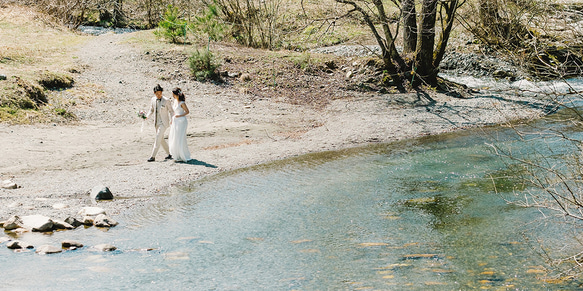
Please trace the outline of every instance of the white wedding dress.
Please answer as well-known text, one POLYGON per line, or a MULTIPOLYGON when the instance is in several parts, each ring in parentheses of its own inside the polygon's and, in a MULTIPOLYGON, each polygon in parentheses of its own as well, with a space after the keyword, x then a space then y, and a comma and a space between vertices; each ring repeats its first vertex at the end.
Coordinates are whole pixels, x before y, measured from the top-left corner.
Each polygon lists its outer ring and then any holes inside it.
MULTIPOLYGON (((190 151, 189 151, 186 137, 186 133, 188 125, 188 121, 186 116, 178 117, 179 118, 174 117, 170 128, 169 137, 169 150, 174 160, 179 161, 186 162, 190 160, 190 151)), ((175 115, 181 115, 185 113, 184 109, 180 105, 185 102, 181 101, 176 104, 174 108, 175 115)))

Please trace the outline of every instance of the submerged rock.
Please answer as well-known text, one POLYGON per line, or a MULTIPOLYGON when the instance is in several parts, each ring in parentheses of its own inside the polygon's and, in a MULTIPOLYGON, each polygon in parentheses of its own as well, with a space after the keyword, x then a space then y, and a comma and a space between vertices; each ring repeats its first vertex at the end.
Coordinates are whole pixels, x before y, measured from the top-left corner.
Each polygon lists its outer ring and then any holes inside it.
POLYGON ((105 210, 103 208, 97 207, 83 207, 78 213, 78 215, 83 216, 96 216, 100 214, 106 214, 105 210))
POLYGON ((64 240, 66 241, 62 241, 61 246, 62 244, 62 248, 69 249, 73 249, 82 248, 84 245, 81 243, 76 241, 70 240, 64 240))
POLYGON ((115 246, 107 244, 101 244, 94 246, 93 249, 100 251, 106 252, 111 251, 115 251, 117 248, 115 246))
POLYGON ((50 254, 61 253, 62 251, 62 249, 54 246, 48 245, 42 245, 44 246, 40 246, 36 251, 36 253, 41 254, 50 254))
POLYGON ((118 222, 103 214, 101 214, 97 216, 94 221, 94 226, 99 227, 113 227, 119 224, 118 223, 118 222))
POLYGON ((28 243, 19 240, 15 240, 7 243, 7 248, 10 249, 30 249, 34 248, 34 246, 28 243))

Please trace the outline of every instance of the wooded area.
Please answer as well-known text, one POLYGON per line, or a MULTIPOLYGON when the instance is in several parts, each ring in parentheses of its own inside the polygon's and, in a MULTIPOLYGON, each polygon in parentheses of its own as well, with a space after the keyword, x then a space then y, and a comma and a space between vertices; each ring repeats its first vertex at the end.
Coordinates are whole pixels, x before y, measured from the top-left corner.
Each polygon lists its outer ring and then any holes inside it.
MULTIPOLYGON (((212 40, 232 40, 244 45, 255 48, 303 50, 314 46, 324 46, 352 42, 378 44, 381 50, 379 57, 383 64, 386 85, 416 87, 422 85, 437 86, 439 67, 453 32, 456 36, 469 32, 492 53, 500 55, 528 68, 534 76, 542 78, 558 78, 581 75, 583 47, 577 37, 581 35, 581 29, 576 25, 582 18, 583 6, 574 4, 556 4, 552 1, 452 0, 443 1, 431 0, 405 0, 401 1, 363 0, 298 1, 273 0, 257 1, 227 0, 172 1, 166 0, 102 0, 76 1, 54 0, 28 1, 11 1, 26 5, 34 5, 70 28, 75 28, 81 25, 95 25, 113 27, 155 28, 164 20, 166 11, 171 7, 178 11, 170 23, 175 25, 180 19, 181 34, 207 35, 212 40), (343 35, 334 35, 343 26, 350 27, 349 32, 343 35), (366 36, 357 36, 356 30, 360 30, 366 36), (316 44, 305 43, 315 40, 316 44)), ((178 37, 171 37, 172 42, 186 41, 178 37)))

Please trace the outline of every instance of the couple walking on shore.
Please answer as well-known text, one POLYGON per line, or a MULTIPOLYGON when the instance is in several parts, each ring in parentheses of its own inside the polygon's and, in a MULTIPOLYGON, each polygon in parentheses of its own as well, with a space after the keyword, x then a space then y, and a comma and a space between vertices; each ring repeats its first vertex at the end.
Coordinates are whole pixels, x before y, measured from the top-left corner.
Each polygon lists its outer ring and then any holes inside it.
POLYGON ((191 159, 186 138, 186 132, 188 125, 186 115, 189 114, 189 110, 185 103, 185 96, 180 88, 174 88, 172 91, 174 102, 163 96, 163 88, 158 84, 154 89, 154 96, 151 100, 150 108, 146 116, 146 119, 153 115, 156 132, 156 136, 151 156, 147 161, 153 162, 161 145, 168 155, 164 158, 167 160, 173 159, 180 162, 187 162, 191 159), (168 127, 170 128, 168 143, 164 140, 165 132, 168 127))

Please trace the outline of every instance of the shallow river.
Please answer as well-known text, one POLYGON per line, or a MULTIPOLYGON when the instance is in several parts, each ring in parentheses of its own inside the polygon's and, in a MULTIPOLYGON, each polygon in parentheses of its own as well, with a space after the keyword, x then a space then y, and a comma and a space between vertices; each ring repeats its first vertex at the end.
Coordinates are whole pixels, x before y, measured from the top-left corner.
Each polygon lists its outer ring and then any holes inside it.
POLYGON ((114 244, 120 250, 109 253, 93 252, 86 248, 54 255, 39 256, 33 252, 16 253, 0 247, 0 289, 21 290, 131 289, 146 290, 405 290, 462 290, 481 289, 504 290, 575 290, 581 282, 554 279, 539 252, 539 243, 558 246, 572 238, 567 224, 557 223, 551 219, 541 220, 542 213, 535 209, 508 205, 501 197, 522 191, 517 182, 505 178, 508 168, 487 145, 493 136, 502 144, 514 143, 512 130, 492 128, 483 130, 473 130, 351 150, 314 154, 210 177, 181 188, 175 188, 166 196, 161 196, 156 204, 115 217, 121 224, 108 231, 90 228, 44 235, 36 233, 23 235, 22 239, 35 245, 56 244, 65 239, 78 240, 89 246, 104 243, 114 244), (497 182, 496 193, 492 180, 497 182))
MULTIPOLYGON (((528 224, 542 216, 537 210, 510 206, 494 191, 489 174, 503 172, 506 166, 493 156, 480 130, 459 133, 351 150, 310 155, 204 179, 187 187, 174 189, 168 196, 160 197, 158 204, 117 217, 121 225, 108 231, 92 228, 56 233, 52 235, 28 234, 22 238, 36 245, 55 244, 64 239, 76 239, 88 245, 111 243, 120 249, 114 253, 99 253, 84 249, 53 255, 40 256, 33 253, 16 253, 0 247, 0 264, 2 288, 14 289, 73 290, 84 286, 93 289, 300 290, 352 290, 373 288, 383 290, 442 290, 490 288, 572 290, 576 283, 545 281, 545 264, 525 239, 524 233, 546 241, 567 239, 561 224, 549 224, 541 228, 528 224)), ((512 181, 499 180, 499 191, 513 191, 512 181)), ((504 139, 507 134, 499 129, 496 137, 504 139)))

